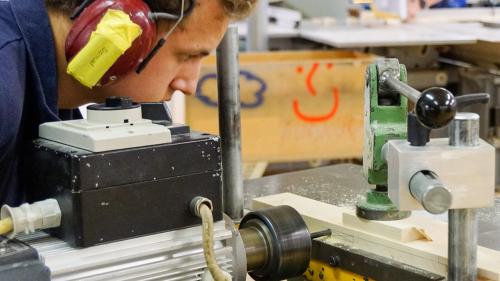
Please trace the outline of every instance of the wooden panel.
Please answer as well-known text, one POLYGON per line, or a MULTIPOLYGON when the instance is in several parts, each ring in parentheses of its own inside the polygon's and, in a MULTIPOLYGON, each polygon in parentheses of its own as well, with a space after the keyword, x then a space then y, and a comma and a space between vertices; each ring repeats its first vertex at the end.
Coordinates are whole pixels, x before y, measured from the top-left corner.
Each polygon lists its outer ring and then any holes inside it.
POLYGON ((483 67, 487 68, 498 69, 500 65, 500 43, 480 42, 478 44, 468 45, 462 45, 452 46, 450 51, 450 55, 454 58, 468 62, 483 67))
MULTIPOLYGON (((241 55, 241 74, 240 79, 242 110, 242 145, 244 162, 258 162, 297 161, 317 159, 330 159, 362 157, 364 75, 367 65, 374 60, 374 56, 359 53, 342 51, 336 52, 327 51, 311 52, 282 52, 241 55)), ((186 100, 186 118, 192 129, 218 133, 218 122, 215 65, 213 57, 208 59, 202 71, 196 97, 186 100)))
MULTIPOLYGON (((428 239, 419 239, 408 242, 403 242, 398 239, 391 238, 394 229, 389 228, 389 234, 382 232, 374 233, 371 226, 366 229, 348 226, 342 222, 343 213, 351 212, 349 209, 338 207, 289 193, 284 193, 270 196, 253 199, 253 209, 282 205, 290 205, 299 211, 306 221, 310 231, 318 231, 327 228, 332 229, 333 235, 328 241, 332 243, 341 243, 409 264, 445 276, 447 272, 447 224, 427 217, 414 216, 411 220, 411 225, 424 230, 427 235, 431 237, 432 241, 428 239)), ((500 252, 478 246, 478 276, 485 280, 500 280, 500 252)), ((394 228, 407 228, 408 220, 397 226, 398 222, 392 222, 394 228)), ((363 222, 367 224, 378 224, 381 222, 363 222)))

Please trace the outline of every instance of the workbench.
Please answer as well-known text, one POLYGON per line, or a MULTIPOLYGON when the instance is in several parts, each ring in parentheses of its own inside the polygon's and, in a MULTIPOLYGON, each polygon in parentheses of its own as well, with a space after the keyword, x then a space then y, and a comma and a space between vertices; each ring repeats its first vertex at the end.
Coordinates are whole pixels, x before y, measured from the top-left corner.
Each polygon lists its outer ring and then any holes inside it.
POLYGON ((303 21, 298 35, 303 38, 337 48, 391 47, 402 46, 441 45, 452 45, 475 44, 479 42, 485 42, 496 43, 500 42, 500 29, 497 24, 500 20, 500 15, 489 8, 468 8, 464 9, 436 9, 421 11, 414 20, 409 23, 395 23, 385 24, 371 20, 355 20, 345 25, 337 25, 329 19, 315 19, 303 21))
MULTIPOLYGON (((269 195, 287 192, 292 193, 312 199, 341 207, 350 207, 355 208, 355 204, 360 198, 366 194, 370 187, 363 176, 361 166, 350 164, 342 164, 306 170, 265 177, 258 179, 246 180, 244 184, 245 198, 245 209, 252 209, 251 202, 253 198, 261 197, 269 195)), ((495 198, 495 206, 491 208, 481 209, 479 213, 479 226, 478 245, 498 251, 500 251, 500 197, 495 198)), ((446 221, 448 217, 446 213, 437 218, 446 221)), ((426 211, 419 211, 412 214, 423 214, 427 215, 426 211)))

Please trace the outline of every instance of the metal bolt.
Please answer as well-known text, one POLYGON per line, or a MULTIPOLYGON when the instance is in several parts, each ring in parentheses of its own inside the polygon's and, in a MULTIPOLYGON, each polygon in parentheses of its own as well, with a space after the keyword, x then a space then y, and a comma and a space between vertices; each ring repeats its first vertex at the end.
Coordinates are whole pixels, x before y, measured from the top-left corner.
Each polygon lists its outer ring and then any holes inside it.
POLYGON ((331 229, 327 229, 325 230, 324 230, 316 232, 310 234, 312 240, 313 239, 314 239, 326 236, 330 236, 332 233, 331 229))

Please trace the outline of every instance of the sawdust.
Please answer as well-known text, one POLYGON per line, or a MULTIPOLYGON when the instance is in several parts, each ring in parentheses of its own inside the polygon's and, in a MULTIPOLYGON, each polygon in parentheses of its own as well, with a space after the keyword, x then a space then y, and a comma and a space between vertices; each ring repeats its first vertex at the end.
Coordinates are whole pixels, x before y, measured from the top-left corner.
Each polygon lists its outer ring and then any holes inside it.
POLYGON ((423 228, 420 228, 414 227, 415 230, 422 235, 423 240, 429 241, 433 241, 433 240, 426 232, 423 228))

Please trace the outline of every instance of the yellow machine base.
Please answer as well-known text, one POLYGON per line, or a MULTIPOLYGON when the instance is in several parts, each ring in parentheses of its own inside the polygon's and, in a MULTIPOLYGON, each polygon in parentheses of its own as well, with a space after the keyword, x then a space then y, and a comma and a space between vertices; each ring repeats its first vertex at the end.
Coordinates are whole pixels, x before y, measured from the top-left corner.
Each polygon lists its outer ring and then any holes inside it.
POLYGON ((331 265, 315 260, 311 260, 308 268, 304 276, 306 280, 313 281, 375 281, 375 280, 344 270, 340 268, 332 267, 331 265))

